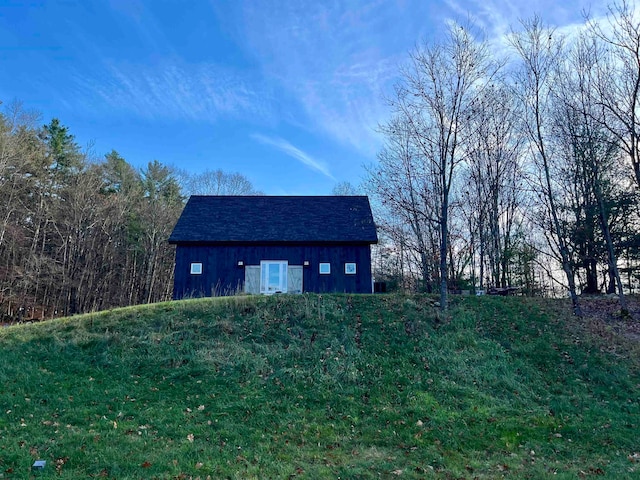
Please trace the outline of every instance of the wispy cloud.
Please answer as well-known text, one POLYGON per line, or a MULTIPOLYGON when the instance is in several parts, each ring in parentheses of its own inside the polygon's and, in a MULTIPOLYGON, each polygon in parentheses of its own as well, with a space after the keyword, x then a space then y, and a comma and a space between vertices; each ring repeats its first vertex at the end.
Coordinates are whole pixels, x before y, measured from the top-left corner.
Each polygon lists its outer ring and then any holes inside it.
POLYGON ((463 18, 467 16, 483 29, 489 38, 498 41, 504 38, 512 30, 519 30, 521 21, 530 18, 534 15, 539 15, 549 26, 557 28, 565 34, 571 34, 584 27, 586 13, 598 18, 606 12, 604 1, 600 4, 591 0, 573 0, 569 2, 559 2, 551 0, 446 0, 447 7, 458 17, 463 18))
POLYGON ((404 6, 384 1, 349 4, 317 2, 312 0, 302 0, 295 2, 278 2, 266 9, 253 2, 246 2, 242 10, 244 29, 237 33, 239 41, 245 43, 245 48, 261 66, 266 75, 297 101, 297 111, 294 116, 307 130, 322 134, 338 143, 349 146, 365 156, 372 157, 382 144, 377 129, 378 124, 386 119, 389 112, 383 96, 390 91, 398 72, 398 64, 415 40, 414 33, 409 33, 415 26, 413 19, 406 20, 404 6))
POLYGON ((113 112, 123 111, 132 112, 142 117, 157 119, 176 119, 206 121, 216 121, 222 118, 263 118, 269 115, 269 95, 264 91, 260 91, 260 82, 249 79, 229 69, 210 64, 200 64, 192 65, 179 62, 164 61, 160 64, 150 65, 142 65, 107 63, 103 71, 96 75, 79 74, 74 77, 79 91, 86 97, 98 98, 113 112))
POLYGON ((135 112, 139 117, 215 121, 226 119, 258 120, 276 127, 288 123, 349 147, 372 159, 383 143, 377 127, 389 118, 389 109, 383 97, 392 95, 392 89, 399 76, 399 66, 407 59, 407 53, 423 40, 437 36, 438 26, 454 16, 458 21, 470 17, 496 44, 505 44, 506 35, 512 27, 518 29, 518 19, 529 17, 537 11, 560 26, 580 23, 582 10, 589 7, 590 0, 574 0, 567 5, 551 0, 450 0, 434 4, 420 0, 363 0, 351 2, 318 2, 314 0, 298 0, 294 2, 259 2, 240 0, 231 7, 222 7, 212 0, 219 17, 245 56, 241 64, 224 66, 213 63, 190 63, 183 61, 171 46, 161 22, 153 17, 150 3, 113 1, 115 10, 136 32, 141 41, 166 55, 143 64, 105 59, 102 69, 87 68, 75 77, 78 97, 67 100, 77 106, 91 104, 111 112, 135 112))
POLYGON ((256 140, 264 144, 272 146, 276 148, 310 168, 321 173, 332 180, 337 180, 329 171, 325 163, 317 160, 313 158, 309 155, 282 138, 265 136, 261 134, 252 134, 251 137, 256 140))
POLYGON ((152 8, 153 3, 142 0, 108 0, 108 4, 112 12, 116 14, 119 21, 124 22, 122 27, 134 30, 142 43, 153 47, 155 51, 169 52, 174 53, 170 43, 152 8))

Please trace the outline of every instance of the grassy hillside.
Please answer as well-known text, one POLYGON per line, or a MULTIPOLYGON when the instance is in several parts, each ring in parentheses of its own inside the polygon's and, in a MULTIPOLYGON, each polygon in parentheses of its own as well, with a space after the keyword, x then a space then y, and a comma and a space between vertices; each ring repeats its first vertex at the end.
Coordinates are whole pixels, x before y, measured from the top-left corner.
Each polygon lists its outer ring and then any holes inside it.
POLYGON ((568 317, 565 303, 517 298, 461 297, 454 299, 450 321, 439 320, 428 296, 309 296, 305 295, 192 300, 119 310, 0 330, 0 478, 238 478, 578 478, 583 477, 640 478, 640 363, 637 339, 609 316, 581 323, 568 317), (30 471, 34 459, 48 460, 43 472, 30 471))

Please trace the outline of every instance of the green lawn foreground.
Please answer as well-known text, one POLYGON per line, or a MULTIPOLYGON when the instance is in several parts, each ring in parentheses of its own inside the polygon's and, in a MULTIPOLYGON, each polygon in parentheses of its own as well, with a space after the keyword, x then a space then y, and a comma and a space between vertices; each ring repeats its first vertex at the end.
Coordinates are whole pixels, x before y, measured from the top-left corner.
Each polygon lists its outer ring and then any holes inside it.
POLYGON ((615 334, 600 335, 569 316, 565 301, 518 298, 454 297, 448 320, 440 319, 429 296, 367 295, 296 295, 241 297, 181 301, 125 309, 0 329, 0 478, 220 479, 341 478, 345 479, 414 478, 640 478, 640 350, 634 341, 617 343, 615 334), (30 470, 35 459, 48 461, 43 471, 30 470))

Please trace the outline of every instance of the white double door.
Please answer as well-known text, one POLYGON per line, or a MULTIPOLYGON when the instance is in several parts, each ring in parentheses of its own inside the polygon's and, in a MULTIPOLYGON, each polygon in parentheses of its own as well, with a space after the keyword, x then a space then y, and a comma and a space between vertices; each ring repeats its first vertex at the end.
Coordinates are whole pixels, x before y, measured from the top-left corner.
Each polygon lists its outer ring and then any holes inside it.
POLYGON ((260 261, 260 265, 247 265, 245 268, 245 293, 260 293, 264 294, 283 293, 302 293, 303 289, 303 267, 299 265, 289 265, 287 261, 273 260, 260 261))

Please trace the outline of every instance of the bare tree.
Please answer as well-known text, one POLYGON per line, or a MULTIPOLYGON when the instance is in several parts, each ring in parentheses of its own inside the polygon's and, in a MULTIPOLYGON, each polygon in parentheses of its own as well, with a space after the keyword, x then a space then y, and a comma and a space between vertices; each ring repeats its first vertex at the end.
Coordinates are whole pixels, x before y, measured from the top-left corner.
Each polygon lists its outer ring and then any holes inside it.
POLYGON ((623 313, 628 315, 628 309, 619 272, 610 226, 610 216, 607 204, 611 203, 612 189, 620 189, 620 184, 615 177, 619 173, 620 139, 605 127, 604 111, 598 107, 596 84, 598 79, 597 58, 602 54, 600 46, 593 38, 583 35, 576 42, 561 69, 561 75, 554 92, 556 111, 554 117, 554 137, 558 147, 558 154, 563 158, 565 165, 566 191, 573 194, 576 229, 573 238, 582 239, 587 250, 582 254, 582 262, 587 271, 587 293, 597 293, 597 248, 601 243, 605 244, 608 269, 618 292, 623 313), (603 242, 596 238, 596 225, 602 231, 603 242))
POLYGON ((347 181, 337 183, 332 190, 332 195, 337 196, 346 196, 363 195, 359 188, 347 181))
POLYGON ((485 86, 489 84, 500 66, 491 59, 486 43, 476 41, 470 29, 457 25, 451 25, 446 36, 439 43, 427 43, 410 54, 410 65, 402 72, 402 81, 397 87, 393 107, 406 119, 412 143, 418 152, 432 183, 437 200, 437 219, 439 230, 439 255, 440 305, 444 312, 447 308, 449 237, 449 221, 452 187, 460 164, 465 161, 469 152, 473 118, 478 114, 478 103, 485 86))
POLYGON ((636 184, 640 188, 640 14, 634 4, 625 0, 610 6, 607 22, 603 24, 591 22, 592 34, 605 44, 606 48, 598 50, 598 55, 592 58, 596 63, 597 80, 593 85, 598 95, 597 104, 602 112, 603 126, 618 138, 620 146, 628 156, 635 178, 636 184))
POLYGON ((559 255, 559 259, 568 282, 568 287, 575 315, 582 316, 578 296, 576 291, 575 276, 566 230, 561 220, 557 203, 558 190, 552 174, 554 155, 551 139, 551 115, 555 68, 562 60, 564 53, 562 39, 556 39, 554 31, 545 27, 537 16, 523 23, 524 31, 512 33, 510 40, 520 60, 520 66, 516 73, 517 91, 524 111, 523 126, 528 139, 531 155, 535 169, 533 187, 538 193, 546 211, 550 229, 548 238, 551 246, 555 246, 559 255))
POLYGON ((497 82, 485 88, 485 94, 478 104, 478 113, 474 120, 474 135, 465 177, 463 210, 465 211, 474 250, 479 250, 479 275, 481 288, 484 280, 485 262, 488 268, 490 281, 494 286, 506 287, 510 280, 510 260, 516 247, 515 229, 522 216, 519 211, 523 201, 523 191, 521 184, 523 173, 521 158, 523 142, 518 128, 519 110, 514 97, 505 85, 497 82))
POLYGON ((437 230, 437 198, 434 193, 433 177, 425 168, 426 164, 414 142, 410 122, 400 114, 381 127, 381 131, 385 136, 385 145, 378 155, 378 163, 368 168, 366 187, 373 198, 377 200, 379 227, 395 244, 402 257, 402 262, 408 270, 415 264, 419 269, 420 285, 417 290, 431 292, 437 265, 433 264, 434 245, 437 251, 437 242, 433 242, 433 232, 437 230))
POLYGON ((216 170, 208 170, 198 173, 192 173, 182 170, 176 170, 176 175, 181 186, 182 192, 185 196, 194 195, 261 195, 262 193, 256 190, 249 179, 240 173, 229 173, 218 169, 216 170))

